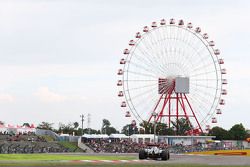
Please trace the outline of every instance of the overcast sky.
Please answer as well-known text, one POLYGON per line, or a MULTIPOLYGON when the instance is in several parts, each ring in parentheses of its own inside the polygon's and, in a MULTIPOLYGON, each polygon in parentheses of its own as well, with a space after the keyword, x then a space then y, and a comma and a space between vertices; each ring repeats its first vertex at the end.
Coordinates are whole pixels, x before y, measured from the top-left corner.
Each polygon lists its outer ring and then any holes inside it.
MULTIPOLYGON (((217 47, 221 49, 222 56, 225 60, 225 66, 227 70, 228 86, 228 95, 226 99, 226 105, 223 109, 223 115, 218 120, 218 125, 227 129, 236 123, 242 123, 250 130, 249 101, 250 86, 250 38, 250 1, 236 0, 211 0, 207 1, 193 0, 185 1, 177 0, 173 1, 167 0, 105 0, 4 0, 0 0, 0 120, 8 124, 20 124, 27 122, 38 124, 43 121, 52 122, 57 126, 59 122, 66 123, 80 121, 80 114, 91 113, 91 128, 100 128, 102 118, 108 118, 113 126, 119 129, 128 121, 120 107, 120 101, 117 96, 116 82, 117 78, 116 74, 123 49, 127 47, 128 41, 134 37, 135 32, 141 31, 143 26, 148 25, 153 21, 158 21, 163 18, 168 19, 172 18, 182 19, 186 22, 192 22, 196 26, 200 26, 204 32, 208 32, 211 38, 215 40, 217 47)), ((84 127, 88 126, 85 120, 84 127)))

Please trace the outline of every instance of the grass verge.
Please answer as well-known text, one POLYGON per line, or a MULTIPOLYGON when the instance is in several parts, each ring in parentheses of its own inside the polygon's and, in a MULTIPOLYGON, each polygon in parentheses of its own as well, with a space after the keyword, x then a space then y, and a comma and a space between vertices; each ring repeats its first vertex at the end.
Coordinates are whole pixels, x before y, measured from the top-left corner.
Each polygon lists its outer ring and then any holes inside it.
POLYGON ((211 165, 213 166, 207 165, 188 164, 172 164, 160 163, 162 164, 154 163, 147 164, 143 163, 131 164, 126 163, 120 164, 113 164, 107 163, 109 164, 101 163, 62 163, 43 162, 39 162, 41 163, 10 163, 0 164, 0 166, 34 166, 32 167, 41 166, 53 166, 68 167, 72 167, 70 166, 77 167, 79 166, 84 167, 114 167, 112 166, 119 167, 142 167, 140 166, 147 167, 186 167, 244 167, 242 166, 229 166, 227 165, 223 166, 211 165))
POLYGON ((0 154, 0 161, 8 161, 12 160, 23 161, 51 161, 70 160, 132 160, 136 158, 132 156, 105 156, 99 155, 101 156, 82 155, 68 155, 62 154, 64 155, 56 154, 0 154))
POLYGON ((61 142, 57 142, 64 147, 69 149, 70 152, 83 152, 79 147, 78 149, 77 142, 73 142, 59 141, 61 142))

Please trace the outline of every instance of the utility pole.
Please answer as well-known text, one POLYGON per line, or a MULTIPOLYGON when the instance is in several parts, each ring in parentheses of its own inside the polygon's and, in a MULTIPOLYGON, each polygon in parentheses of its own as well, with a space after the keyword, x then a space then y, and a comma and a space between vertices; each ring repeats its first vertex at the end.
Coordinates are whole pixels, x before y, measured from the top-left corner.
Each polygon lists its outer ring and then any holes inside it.
POLYGON ((84 115, 82 114, 81 116, 80 114, 82 126, 82 136, 83 134, 83 125, 84 119, 84 115))
POLYGON ((154 111, 152 114, 152 115, 154 118, 154 143, 156 143, 156 121, 157 113, 154 111))
POLYGON ((90 134, 90 128, 91 116, 89 112, 87 116, 88 117, 87 120, 88 126, 87 124, 88 130, 88 134, 90 134))

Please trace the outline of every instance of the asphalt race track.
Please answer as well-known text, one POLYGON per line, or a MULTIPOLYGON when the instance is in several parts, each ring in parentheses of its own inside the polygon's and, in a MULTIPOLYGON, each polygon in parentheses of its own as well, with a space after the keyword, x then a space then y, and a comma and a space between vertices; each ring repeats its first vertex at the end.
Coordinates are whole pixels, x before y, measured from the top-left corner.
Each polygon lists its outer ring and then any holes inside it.
POLYGON ((216 165, 249 165, 250 167, 250 157, 248 156, 223 156, 205 155, 171 155, 171 157, 169 161, 165 163, 173 163, 188 164, 186 163, 193 164, 197 164, 216 165))
MULTIPOLYGON (((121 156, 132 157, 131 160, 61 160, 49 161, 45 162, 40 160, 41 164, 38 166, 48 166, 45 164, 50 163, 66 163, 78 165, 82 166, 86 166, 88 164, 93 164, 91 165, 89 166, 95 166, 94 164, 98 164, 98 166, 105 164, 104 166, 107 166, 109 164, 125 164, 122 166, 126 166, 126 164, 141 164, 140 166, 144 164, 151 164, 153 166, 164 166, 168 164, 188 164, 207 165, 211 166, 215 165, 220 166, 226 165, 231 166, 250 166, 250 156, 224 156, 216 155, 218 156, 212 155, 197 155, 175 154, 171 154, 170 156, 170 160, 166 161, 156 160, 139 160, 138 158, 138 154, 131 153, 129 154, 127 153, 123 154, 117 153, 119 154, 99 153, 90 154, 82 153, 55 153, 57 154, 71 156, 77 155, 84 156, 89 155, 94 157, 103 156, 121 156)), ((3 166, 3 164, 13 164, 14 167, 15 165, 13 163, 17 164, 22 161, 18 161, 13 162, 12 160, 8 160, 6 161, 0 161, 0 166, 3 166)), ((57 164, 53 165, 51 166, 57 166, 55 165, 57 164)), ((39 161, 37 161, 38 165, 39 161)))
MULTIPOLYGON (((216 155, 218 156, 212 155, 195 155, 177 154, 171 154, 170 156, 170 160, 166 161, 156 160, 142 160, 131 161, 131 163, 150 163, 155 164, 159 163, 172 164, 195 164, 214 165, 240 165, 244 166, 246 165, 250 166, 250 156, 224 156, 216 155)), ((131 153, 129 154, 111 154, 103 153, 100 153, 96 154, 84 154, 87 155, 99 156, 103 155, 108 156, 106 155, 115 156, 133 156, 137 158, 138 160, 138 154, 131 153)), ((109 162, 105 162, 103 163, 107 163, 109 162)))

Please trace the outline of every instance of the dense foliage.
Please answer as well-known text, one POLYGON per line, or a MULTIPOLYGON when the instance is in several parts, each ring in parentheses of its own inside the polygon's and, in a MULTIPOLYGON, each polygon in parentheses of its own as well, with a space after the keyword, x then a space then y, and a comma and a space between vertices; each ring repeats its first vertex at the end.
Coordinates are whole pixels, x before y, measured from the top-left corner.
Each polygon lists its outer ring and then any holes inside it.
MULTIPOLYGON (((150 122, 144 121, 137 126, 136 124, 127 124, 122 128, 121 133, 129 135, 136 134, 154 134, 154 127, 156 135, 187 135, 186 132, 192 128, 187 121, 183 117, 175 122, 171 122, 173 127, 168 127, 168 125, 164 123, 157 123, 155 124, 150 122)), ((53 129, 53 123, 46 122, 44 121, 38 124, 37 128, 39 129, 52 130, 57 133, 61 133, 73 135, 78 135, 87 134, 107 134, 109 135, 113 133, 120 133, 119 131, 112 126, 109 120, 103 118, 101 129, 99 130, 88 128, 81 129, 78 122, 68 123, 69 124, 59 123, 58 129, 53 129)), ((250 137, 249 130, 246 130, 242 123, 233 125, 229 130, 216 126, 209 130, 208 134, 204 134, 202 135, 216 136, 216 140, 245 140, 250 137)), ((2 121, 0 121, 0 125, 6 124, 2 121)), ((24 123, 25 126, 29 126, 29 123, 24 123)))
POLYGON ((248 136, 247 131, 241 123, 240 124, 236 124, 232 126, 230 130, 226 130, 222 128, 217 126, 212 128, 209 132, 209 135, 214 136, 216 136, 216 139, 221 140, 245 140, 248 136))

